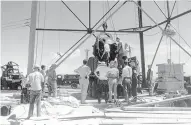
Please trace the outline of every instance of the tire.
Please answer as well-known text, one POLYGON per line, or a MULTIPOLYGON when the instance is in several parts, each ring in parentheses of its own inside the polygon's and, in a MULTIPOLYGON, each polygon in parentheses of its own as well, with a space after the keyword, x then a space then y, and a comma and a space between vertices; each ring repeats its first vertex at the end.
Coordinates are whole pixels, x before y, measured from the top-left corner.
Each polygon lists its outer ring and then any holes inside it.
POLYGON ((72 83, 71 86, 72 89, 76 89, 77 88, 77 84, 76 83, 72 83))

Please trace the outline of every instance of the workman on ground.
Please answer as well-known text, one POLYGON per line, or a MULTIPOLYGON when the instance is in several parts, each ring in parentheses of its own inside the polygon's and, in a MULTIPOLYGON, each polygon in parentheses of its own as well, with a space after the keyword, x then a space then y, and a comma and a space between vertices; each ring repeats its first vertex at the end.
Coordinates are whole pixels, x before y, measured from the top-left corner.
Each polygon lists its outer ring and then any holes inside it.
POLYGON ((109 92, 107 73, 108 72, 110 68, 106 66, 108 65, 105 64, 105 62, 99 62, 97 69, 94 71, 94 73, 98 79, 98 83, 96 89, 98 98, 98 102, 100 105, 101 101, 102 94, 103 92, 105 93, 105 97, 104 98, 107 103, 108 99, 108 92, 109 92))
POLYGON ((48 89, 49 95, 50 97, 52 92, 53 93, 53 97, 56 97, 57 95, 57 83, 56 79, 57 81, 56 71, 55 70, 56 64, 52 64, 50 68, 47 72, 47 79, 48 89))
POLYGON ((128 61, 127 59, 124 63, 125 66, 122 71, 122 83, 124 90, 123 88, 124 92, 125 100, 128 104, 129 102, 129 98, 131 95, 131 88, 132 84, 131 86, 132 82, 132 68, 128 65, 128 61))
POLYGON ((111 61, 110 64, 110 68, 108 72, 107 73, 108 82, 109 88, 109 98, 108 102, 112 103, 110 102, 112 102, 112 98, 113 92, 112 91, 114 88, 114 102, 116 102, 117 98, 117 90, 119 75, 119 69, 118 71, 117 66, 115 62, 116 61, 111 61))
POLYGON ((45 81, 42 85, 42 98, 44 94, 44 90, 46 82, 46 66, 45 65, 41 65, 41 71, 40 71, 44 78, 44 82, 45 81))
POLYGON ((146 81, 147 79, 147 83, 149 88, 149 95, 152 96, 153 95, 154 87, 154 83, 152 82, 153 78, 153 71, 151 69, 151 65, 148 65, 147 77, 146 81))
POLYGON ((118 68, 120 72, 120 75, 121 77, 122 69, 124 66, 123 53, 124 55, 123 51, 123 47, 122 43, 118 37, 116 38, 117 46, 117 51, 116 49, 117 56, 118 68))
POLYGON ((42 88, 41 86, 44 81, 44 79, 43 75, 39 72, 40 68, 40 66, 36 65, 33 68, 34 72, 29 74, 27 78, 27 83, 30 87, 30 103, 28 115, 27 119, 28 119, 33 116, 34 104, 36 101, 37 105, 37 117, 40 117, 41 115, 41 100, 42 88))
POLYGON ((80 75, 79 80, 81 91, 81 104, 86 104, 85 99, 86 101, 88 87, 89 85, 89 76, 91 72, 90 68, 87 66, 87 60, 83 60, 83 65, 79 67, 79 68, 74 71, 75 72, 79 74, 80 75))
POLYGON ((132 75, 132 91, 133 101, 135 101, 136 103, 137 99, 137 87, 138 81, 137 74, 137 70, 134 66, 132 69, 133 69, 132 72, 133 72, 132 75))

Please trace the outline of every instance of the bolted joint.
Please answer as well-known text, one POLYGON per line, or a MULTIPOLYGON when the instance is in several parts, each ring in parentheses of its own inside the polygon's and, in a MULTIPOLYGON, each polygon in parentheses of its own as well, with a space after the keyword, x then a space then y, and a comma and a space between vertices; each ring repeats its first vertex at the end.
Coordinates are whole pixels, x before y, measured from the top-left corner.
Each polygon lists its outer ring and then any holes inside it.
POLYGON ((90 34, 93 32, 92 29, 93 28, 87 28, 87 33, 90 34))

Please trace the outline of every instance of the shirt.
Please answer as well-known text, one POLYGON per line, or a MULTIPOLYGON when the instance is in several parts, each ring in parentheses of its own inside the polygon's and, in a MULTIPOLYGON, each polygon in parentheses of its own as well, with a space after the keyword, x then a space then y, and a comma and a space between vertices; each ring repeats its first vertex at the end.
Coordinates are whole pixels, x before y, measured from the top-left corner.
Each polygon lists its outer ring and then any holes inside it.
POLYGON ((37 72, 34 72, 28 75, 27 79, 27 83, 31 84, 31 90, 41 90, 42 88, 41 87, 41 83, 44 82, 44 78, 42 74, 40 72, 36 71, 37 72))
POLYGON ((47 78, 49 82, 55 82, 57 77, 56 75, 56 71, 55 70, 51 70, 51 69, 47 71, 47 77, 49 78, 47 78))
POLYGON ((122 73, 122 80, 124 77, 128 77, 132 78, 132 68, 127 65, 123 68, 122 73))
POLYGON ((98 65, 98 66, 94 73, 95 73, 96 76, 101 80, 107 80, 107 72, 108 72, 110 68, 105 65, 98 65))
POLYGON ((74 71, 80 75, 80 78, 85 79, 85 77, 89 75, 91 72, 90 68, 86 65, 83 65, 81 66, 77 69, 74 71))
POLYGON ((113 78, 111 79, 115 78, 118 78, 119 76, 119 70, 116 68, 110 68, 108 72, 107 73, 107 77, 109 78, 113 78))

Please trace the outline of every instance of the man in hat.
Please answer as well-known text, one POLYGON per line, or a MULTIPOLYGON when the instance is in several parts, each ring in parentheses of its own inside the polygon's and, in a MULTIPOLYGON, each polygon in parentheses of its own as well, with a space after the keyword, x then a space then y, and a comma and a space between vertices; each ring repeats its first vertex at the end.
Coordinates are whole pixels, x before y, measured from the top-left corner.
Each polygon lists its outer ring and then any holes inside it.
POLYGON ((40 66, 36 65, 33 68, 34 72, 29 74, 27 78, 27 84, 31 85, 30 86, 30 103, 28 117, 27 116, 28 120, 32 115, 33 117, 34 104, 36 101, 37 105, 37 117, 41 116, 41 94, 42 88, 41 86, 44 81, 44 79, 43 75, 39 72, 40 70, 40 66))
POLYGON ((53 97, 56 97, 57 95, 57 80, 56 82, 57 79, 56 72, 54 68, 56 67, 56 64, 52 64, 50 68, 47 72, 47 79, 48 87, 49 95, 50 97, 52 92, 53 93, 53 97))
POLYGON ((80 75, 79 84, 80 82, 81 92, 81 103, 83 104, 87 103, 84 101, 86 100, 87 92, 89 84, 89 76, 91 72, 90 68, 87 66, 87 60, 83 60, 83 65, 79 67, 79 68, 74 71, 75 72, 79 74, 80 75))
POLYGON ((132 69, 128 64, 128 60, 125 60, 124 64, 125 66, 122 71, 122 83, 124 90, 125 101, 128 103, 129 103, 129 97, 131 92, 129 91, 131 91, 131 87, 132 75, 132 69))

